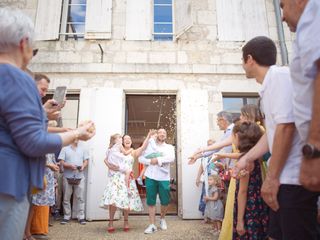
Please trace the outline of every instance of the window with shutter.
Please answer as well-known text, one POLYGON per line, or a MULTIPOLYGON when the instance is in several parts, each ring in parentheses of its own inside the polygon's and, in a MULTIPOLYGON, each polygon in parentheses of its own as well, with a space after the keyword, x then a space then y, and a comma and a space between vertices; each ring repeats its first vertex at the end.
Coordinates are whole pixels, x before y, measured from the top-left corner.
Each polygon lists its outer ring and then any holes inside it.
POLYGON ((85 39, 110 39, 111 37, 112 21, 112 0, 87 0, 86 16, 85 23, 85 39))
POLYGON ((156 41, 170 41, 177 38, 192 26, 191 9, 191 0, 126 0, 126 29, 125 40, 150 40, 152 39, 156 41))
POLYGON ((37 7, 37 11, 35 23, 35 39, 38 40, 55 40, 59 38, 59 31, 61 15, 62 0, 39 0, 38 3, 37 7))
POLYGON ((111 37, 112 0, 63 0, 63 8, 61 22, 61 28, 60 35, 65 37, 66 40, 71 39, 77 40, 84 39, 110 39, 111 37))
POLYGON ((172 0, 154 0, 154 32, 153 34, 154 40, 163 41, 169 41, 173 39, 173 17, 172 4, 172 0))
POLYGON ((152 0, 127 0, 126 4, 126 33, 125 40, 152 40, 152 0))
POLYGON ((85 31, 86 8, 86 0, 66 0, 68 1, 64 1, 63 12, 63 16, 61 24, 61 32, 60 34, 65 37, 66 40, 71 39, 77 40, 82 39, 84 39, 85 31))
POLYGON ((192 12, 191 5, 191 0, 174 0, 174 7, 173 5, 174 11, 174 38, 177 39, 192 26, 193 22, 192 21, 191 10, 192 12))

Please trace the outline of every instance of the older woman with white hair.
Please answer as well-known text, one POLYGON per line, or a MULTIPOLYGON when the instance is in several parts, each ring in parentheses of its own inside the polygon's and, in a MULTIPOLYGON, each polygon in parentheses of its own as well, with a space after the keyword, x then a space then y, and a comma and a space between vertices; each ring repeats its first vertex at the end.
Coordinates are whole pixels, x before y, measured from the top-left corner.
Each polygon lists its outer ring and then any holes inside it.
POLYGON ((21 69, 25 69, 32 57, 33 53, 33 49, 34 29, 32 20, 20 11, 8 8, 0 8, 0 105, 0 207, 0 233, 1 239, 22 240, 29 208, 30 190, 32 188, 43 189, 44 185, 43 179, 45 168, 45 154, 55 152, 67 145, 78 139, 83 140, 87 140, 94 136, 95 132, 93 123, 89 121, 77 129, 69 132, 56 134, 51 134, 47 132, 47 119, 34 81, 21 69))

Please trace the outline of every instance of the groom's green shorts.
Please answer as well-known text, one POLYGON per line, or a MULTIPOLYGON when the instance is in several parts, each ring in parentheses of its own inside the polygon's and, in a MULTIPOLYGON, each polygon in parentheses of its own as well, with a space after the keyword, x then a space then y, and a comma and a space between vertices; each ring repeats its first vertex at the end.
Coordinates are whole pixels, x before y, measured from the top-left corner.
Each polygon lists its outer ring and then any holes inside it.
POLYGON ((157 195, 158 193, 159 195, 161 205, 166 206, 170 203, 170 182, 168 181, 158 181, 148 178, 146 178, 146 186, 147 204, 148 206, 152 206, 156 205, 156 201, 157 195))

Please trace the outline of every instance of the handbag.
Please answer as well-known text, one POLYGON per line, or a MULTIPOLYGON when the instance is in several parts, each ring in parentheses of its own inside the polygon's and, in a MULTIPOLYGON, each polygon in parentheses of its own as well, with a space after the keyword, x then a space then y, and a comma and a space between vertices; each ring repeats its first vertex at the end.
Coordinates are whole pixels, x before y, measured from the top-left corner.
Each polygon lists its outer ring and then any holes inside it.
POLYGON ((32 187, 31 190, 31 194, 34 195, 40 193, 40 192, 45 190, 47 186, 47 180, 46 176, 44 176, 43 181, 43 189, 39 189, 35 187, 32 187))
POLYGON ((73 185, 79 185, 81 181, 81 178, 67 178, 68 184, 73 185))
POLYGON ((223 181, 228 182, 231 180, 231 174, 229 169, 227 169, 223 172, 222 179, 223 181))

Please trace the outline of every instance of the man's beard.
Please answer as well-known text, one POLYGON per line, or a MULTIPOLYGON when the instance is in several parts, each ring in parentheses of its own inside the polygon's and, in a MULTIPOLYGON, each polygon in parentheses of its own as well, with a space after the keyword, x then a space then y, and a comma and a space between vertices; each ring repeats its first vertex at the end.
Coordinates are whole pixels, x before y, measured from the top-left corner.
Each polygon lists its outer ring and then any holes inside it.
POLYGON ((163 139, 157 138, 157 142, 162 143, 166 142, 165 141, 165 139, 163 139))

